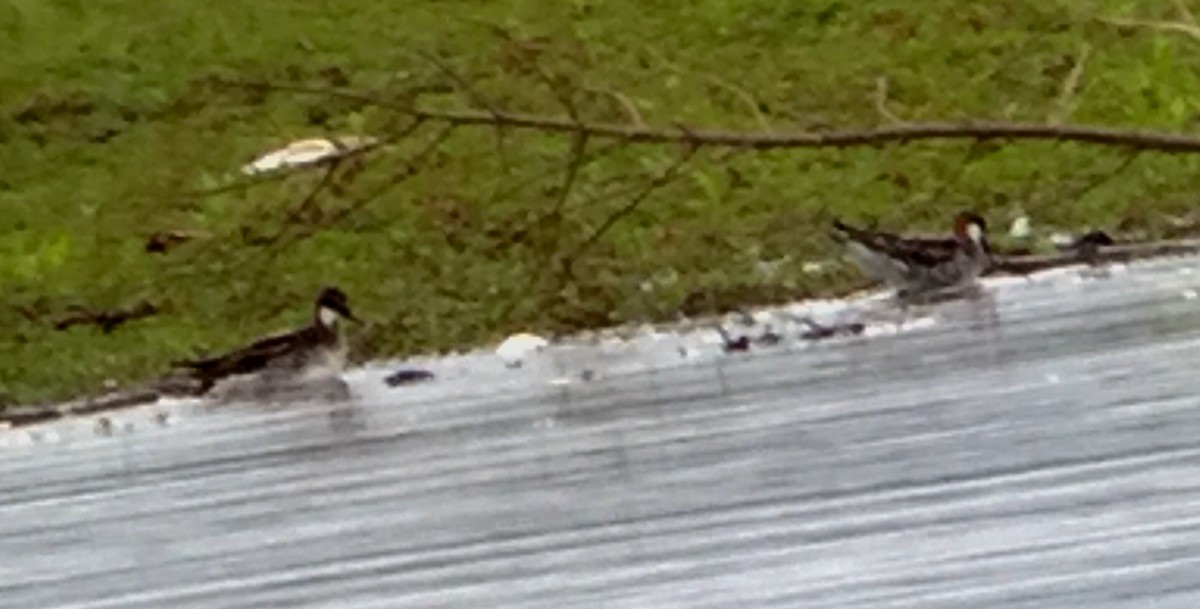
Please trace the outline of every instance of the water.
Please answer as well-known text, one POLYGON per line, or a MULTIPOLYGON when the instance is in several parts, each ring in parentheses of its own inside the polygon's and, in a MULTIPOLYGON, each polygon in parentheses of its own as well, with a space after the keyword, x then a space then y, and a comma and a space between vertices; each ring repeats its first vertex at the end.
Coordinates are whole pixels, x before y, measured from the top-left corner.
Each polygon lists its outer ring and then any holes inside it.
MULTIPOLYGON (((874 323, 867 336, 723 354, 711 330, 553 348, 510 370, 488 353, 419 362, 439 374, 437 382, 389 390, 380 380, 393 366, 355 371, 348 380, 361 398, 349 405, 209 406, 186 402, 117 414, 111 437, 94 432, 95 418, 0 433, 0 607, 267 607, 915 607, 1200 607, 1200 378, 1194 368, 1200 353, 1200 275, 1195 258, 1118 267, 1109 277, 1082 277, 1077 270, 990 284, 981 298, 907 312, 905 324, 874 323)), ((875 302, 808 305, 825 319, 849 316, 897 317, 875 302)))

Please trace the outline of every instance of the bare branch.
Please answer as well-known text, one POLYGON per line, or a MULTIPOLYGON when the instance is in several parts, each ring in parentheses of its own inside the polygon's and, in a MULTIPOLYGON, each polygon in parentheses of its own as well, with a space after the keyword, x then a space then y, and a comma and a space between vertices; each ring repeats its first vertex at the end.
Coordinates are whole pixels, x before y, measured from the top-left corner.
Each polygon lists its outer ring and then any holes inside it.
POLYGON ((1120 129, 1098 126, 1050 125, 1031 123, 991 122, 984 121, 955 123, 915 123, 871 129, 816 132, 770 133, 750 133, 709 129, 656 129, 607 124, 589 124, 579 125, 568 119, 518 114, 504 114, 498 117, 472 112, 436 111, 415 110, 414 114, 428 120, 444 121, 459 125, 489 124, 495 119, 515 128, 562 132, 581 131, 593 137, 619 139, 632 143, 685 143, 721 147, 740 147, 756 149, 807 148, 870 146, 887 143, 942 139, 970 139, 1055 140, 1170 152, 1200 152, 1200 138, 1170 133, 1120 129))
POLYGON ((685 127, 661 128, 605 123, 577 123, 568 117, 555 117, 505 112, 493 113, 470 110, 437 110, 421 109, 359 93, 281 84, 278 89, 308 94, 331 95, 366 101, 407 114, 417 119, 447 123, 459 126, 479 125, 507 127, 550 132, 583 133, 593 138, 621 140, 628 143, 687 144, 693 143, 700 146, 746 148, 758 150, 797 148, 839 148, 932 140, 968 139, 973 140, 1050 140, 1176 153, 1200 153, 1200 137, 1171 133, 1097 126, 985 121, 909 123, 868 129, 850 129, 816 132, 751 133, 727 130, 685 127))

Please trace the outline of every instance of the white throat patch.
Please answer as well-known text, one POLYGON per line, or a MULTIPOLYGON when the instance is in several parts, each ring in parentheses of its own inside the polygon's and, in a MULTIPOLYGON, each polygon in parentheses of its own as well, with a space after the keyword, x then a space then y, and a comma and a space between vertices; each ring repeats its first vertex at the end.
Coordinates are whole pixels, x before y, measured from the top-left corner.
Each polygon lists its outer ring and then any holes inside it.
POLYGON ((967 226, 967 235, 973 242, 978 243, 982 241, 983 235, 983 230, 977 223, 972 223, 967 226))
POLYGON ((318 311, 318 316, 321 323, 328 327, 332 327, 340 320, 341 316, 338 312, 330 308, 322 306, 318 311))

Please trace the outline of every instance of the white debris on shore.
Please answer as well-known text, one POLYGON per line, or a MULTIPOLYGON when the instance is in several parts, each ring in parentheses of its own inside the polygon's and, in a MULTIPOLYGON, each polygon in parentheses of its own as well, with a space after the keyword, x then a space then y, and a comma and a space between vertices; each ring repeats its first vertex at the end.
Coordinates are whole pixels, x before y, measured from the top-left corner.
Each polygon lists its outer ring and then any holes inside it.
POLYGON ((509 368, 516 368, 521 366, 526 356, 546 348, 550 344, 547 340, 539 336, 527 333, 519 333, 509 337, 498 346, 495 352, 505 363, 509 368))
POLYGON ((326 138, 312 138, 294 141, 281 148, 265 153, 241 168, 242 173, 249 175, 256 175, 276 171, 282 169, 310 166, 341 158, 374 146, 378 144, 378 139, 368 136, 338 136, 326 138))
POLYGON ((1012 222, 1009 232, 1009 236, 1015 239, 1022 240, 1026 240, 1032 238, 1032 230, 1030 218, 1026 215, 1021 215, 1012 222))

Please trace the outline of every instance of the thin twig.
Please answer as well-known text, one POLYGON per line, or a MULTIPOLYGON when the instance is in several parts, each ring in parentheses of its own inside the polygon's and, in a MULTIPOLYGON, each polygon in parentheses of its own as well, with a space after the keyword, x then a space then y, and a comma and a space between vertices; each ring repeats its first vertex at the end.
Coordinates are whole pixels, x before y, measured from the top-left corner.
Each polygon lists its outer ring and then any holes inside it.
POLYGON ((448 65, 431 53, 416 51, 417 55, 435 66, 440 71, 456 83, 472 100, 475 104, 488 110, 494 117, 501 114, 499 106, 477 89, 464 77, 460 75, 448 65))
MULTIPOLYGON (((499 106, 470 83, 468 79, 459 74, 447 64, 443 62, 434 55, 430 53, 418 51, 417 55, 428 61, 452 80, 471 98, 474 103, 486 109, 491 116, 498 118, 502 113, 499 106)), ((492 123, 495 128, 495 140, 496 150, 504 168, 506 172, 508 168, 508 158, 505 125, 502 121, 498 120, 492 123)))
MULTIPOLYGON (((571 156, 556 203, 551 212, 542 216, 543 219, 550 216, 557 216, 565 206, 575 182, 579 169, 587 163, 586 152, 589 136, 582 131, 577 133, 573 139, 571 156)), ((571 120, 578 124, 582 123, 572 92, 568 90, 561 90, 553 78, 535 58, 531 63, 531 68, 564 108, 571 120)))
POLYGON ((1180 22, 1145 20, 1102 17, 1098 19, 1102 22, 1119 27, 1145 28, 1168 32, 1180 33, 1188 36, 1194 40, 1200 42, 1200 28, 1195 25, 1180 22))
POLYGON ((1077 104, 1075 99, 1084 70, 1092 48, 1086 43, 1082 43, 1080 51, 1075 59, 1074 64, 1066 76, 1060 88, 1060 94, 1057 100, 1057 108, 1051 114, 1048 120, 1049 124, 1059 124, 1073 113, 1077 104))
POLYGON ((1174 0, 1173 3, 1180 14, 1183 21, 1193 26, 1197 26, 1198 24, 1196 18, 1186 5, 1183 0, 1174 0))
POLYGON ((887 108, 887 104, 889 93, 889 85, 887 77, 881 76, 876 79, 876 87, 874 101, 877 112, 887 121, 892 124, 903 124, 904 122, 887 108))
POLYGON ((309 230, 299 232, 292 241, 293 243, 312 235, 316 233, 319 229, 328 227, 338 223, 360 210, 387 191, 416 174, 427 159, 455 130, 454 125, 444 125, 434 137, 419 151, 403 162, 401 167, 388 181, 329 216, 327 220, 318 226, 305 227, 309 230))
POLYGON ((300 222, 302 216, 309 213, 316 201, 317 196, 333 183, 333 177, 340 164, 336 162, 328 164, 324 173, 321 178, 284 220, 284 226, 300 222))
MULTIPOLYGON (((678 160, 663 171, 649 177, 649 182, 638 190, 631 200, 607 218, 603 224, 591 233, 588 238, 579 243, 569 256, 562 258, 562 271, 555 278, 560 290, 573 273, 572 269, 578 257, 597 241, 622 218, 633 212, 652 192, 672 179, 681 167, 687 163, 698 150, 697 146, 688 146, 678 160)), ((495 320, 501 323, 509 318, 514 310, 521 304, 537 283, 544 278, 539 274, 530 274, 523 288, 515 292, 522 297, 510 300, 508 304, 499 310, 495 320)), ((595 197, 594 200, 611 197, 595 197)))
MULTIPOLYGON (((504 189, 490 195, 487 200, 490 206, 498 202, 506 200, 544 178, 544 174, 538 173, 523 178, 504 189)), ((596 149, 585 157, 581 164, 585 165, 607 156, 625 145, 619 140, 614 140, 606 145, 596 149)))
POLYGON ((726 90, 743 102, 755 118, 763 132, 773 132, 772 126, 760 109, 758 101, 753 96, 743 89, 722 79, 716 75, 696 70, 691 70, 682 67, 670 61, 660 52, 651 45, 645 45, 645 50, 667 68, 678 73, 686 73, 691 72, 700 76, 716 86, 726 90))
MULTIPOLYGON (((933 193, 924 198, 927 202, 932 202, 941 200, 949 189, 960 181, 969 166, 974 162, 980 158, 985 151, 984 147, 980 141, 973 141, 964 153, 960 161, 949 176, 940 183, 933 193)), ((921 198, 920 192, 914 198, 914 200, 921 198)))
POLYGON ((588 142, 588 136, 581 132, 573 140, 571 156, 555 206, 552 210, 551 215, 559 215, 565 206, 575 182, 580 169, 589 162, 586 154, 588 142))
POLYGON ((618 91, 597 87, 585 86, 581 88, 587 92, 603 95, 614 99, 623 110, 629 119, 631 124, 638 127, 644 128, 646 124, 643 118, 631 100, 625 95, 618 91))
POLYGON ((1078 201, 1097 188, 1124 173, 1140 155, 1142 151, 1132 150, 1125 154, 1123 159, 1115 168, 1105 171, 1097 171, 1079 188, 1064 195, 1060 194, 1056 198, 1061 201, 1078 201))
POLYGON ((576 247, 572 253, 564 260, 565 274, 569 275, 576 259, 621 220, 636 210, 638 206, 656 190, 673 179, 680 169, 689 162, 698 150, 697 146, 690 144, 675 162, 650 180, 648 184, 635 195, 623 206, 607 217, 604 222, 576 247))
MULTIPOLYGON (((284 220, 280 229, 270 236, 256 240, 256 245, 273 245, 284 237, 292 226, 296 224, 302 213, 309 208, 317 195, 331 184, 337 164, 332 164, 316 185, 284 220)), ((372 149, 376 149, 385 144, 389 145, 411 137, 425 122, 419 119, 413 121, 403 129, 382 139, 380 143, 372 149)))
POLYGON ((565 90, 556 83, 554 79, 538 61, 535 59, 526 63, 538 77, 551 93, 563 107, 567 113, 568 117, 577 122, 581 121, 573 96, 570 91, 565 90))
MULTIPOLYGON (((595 194, 579 202, 577 207, 584 208, 591 208, 602 201, 612 200, 635 195, 645 188, 639 183, 635 183, 635 180, 645 179, 653 181, 660 178, 661 173, 653 173, 648 175, 638 176, 632 179, 626 175, 619 175, 604 181, 602 185, 606 188, 614 183, 620 184, 618 188, 595 194)), ((746 153, 745 149, 732 148, 713 153, 712 158, 725 162, 739 154, 746 153)), ((600 151, 607 154, 607 149, 600 151)))

